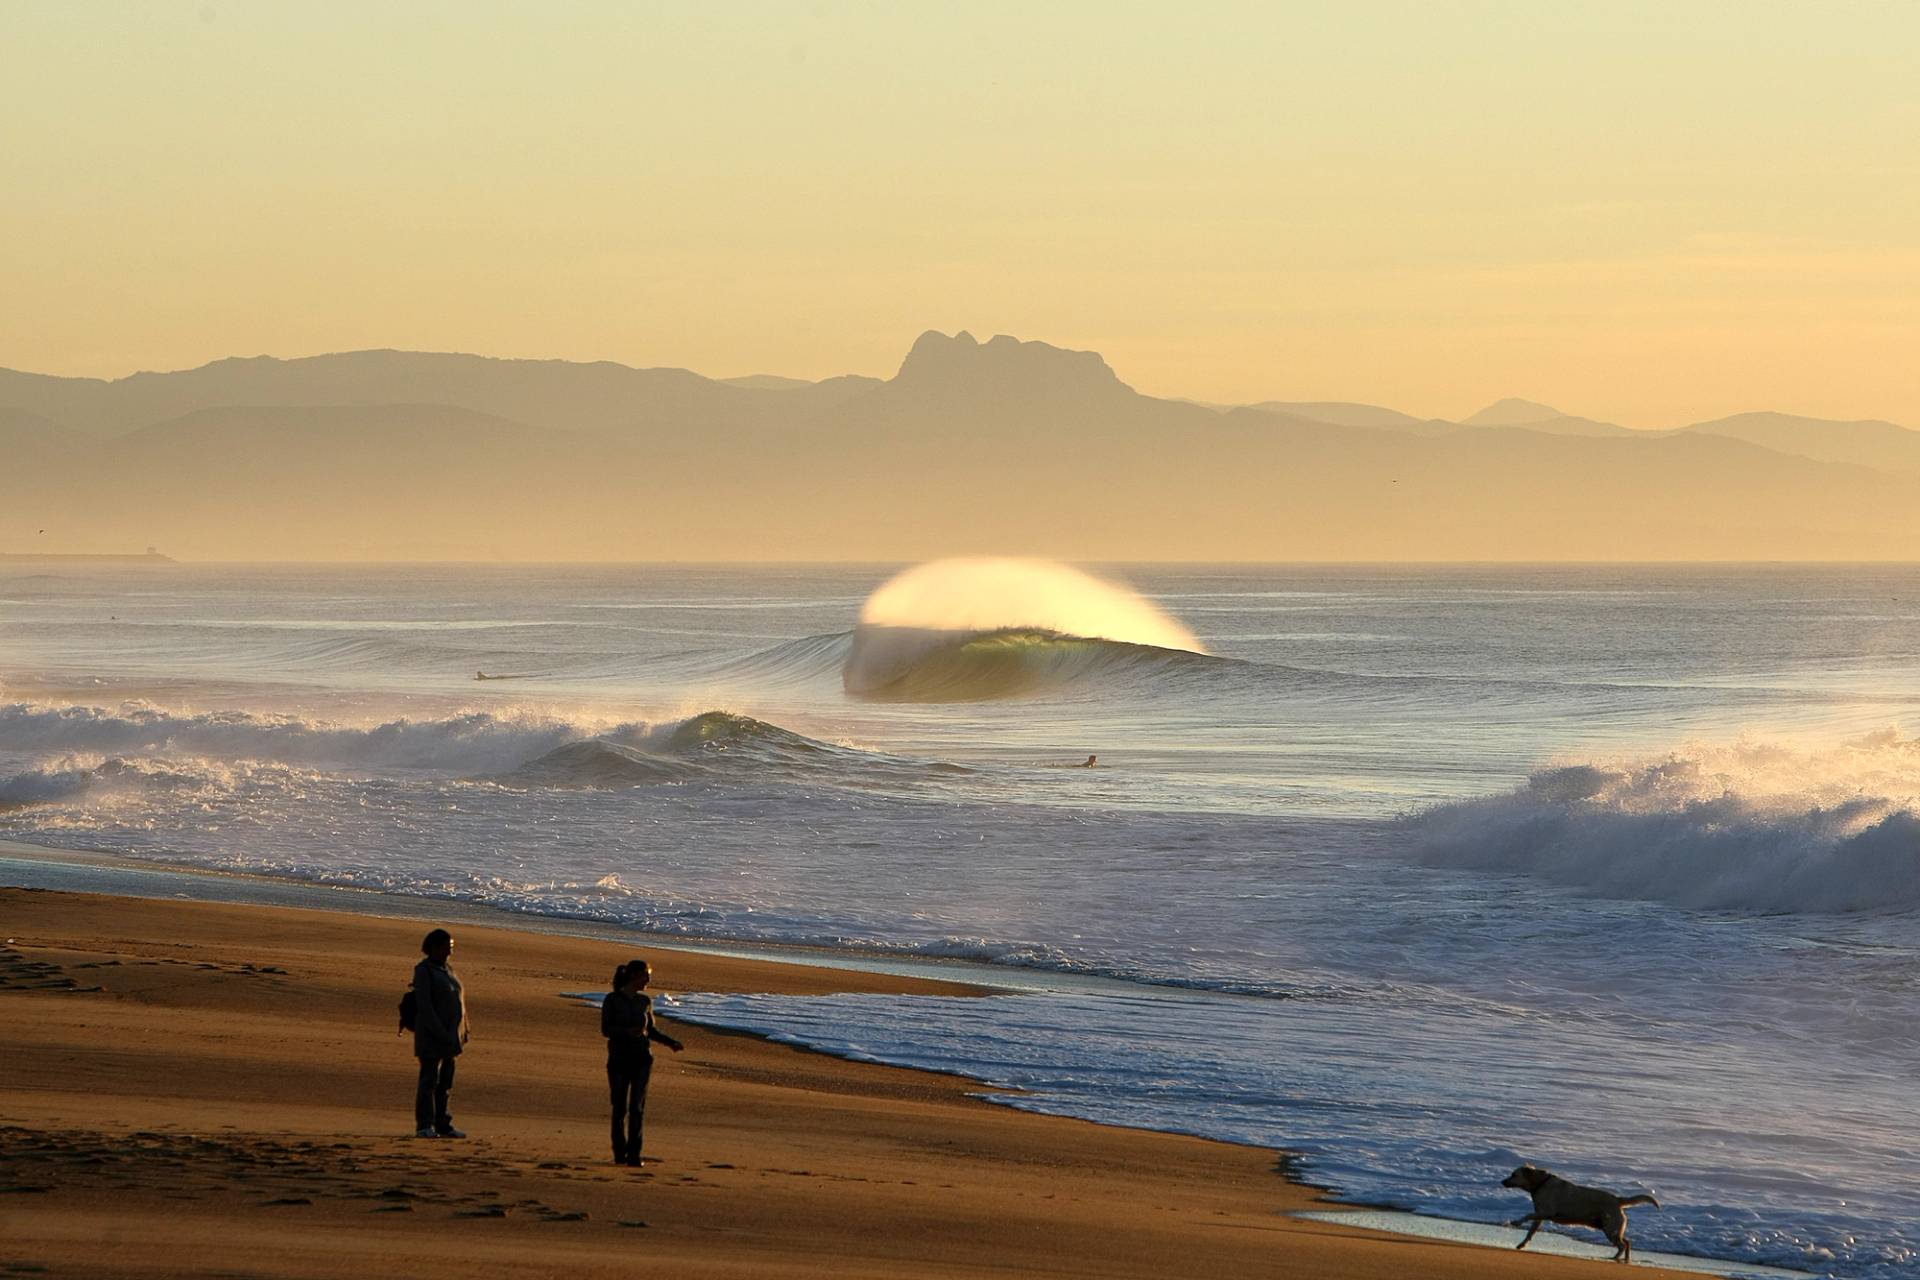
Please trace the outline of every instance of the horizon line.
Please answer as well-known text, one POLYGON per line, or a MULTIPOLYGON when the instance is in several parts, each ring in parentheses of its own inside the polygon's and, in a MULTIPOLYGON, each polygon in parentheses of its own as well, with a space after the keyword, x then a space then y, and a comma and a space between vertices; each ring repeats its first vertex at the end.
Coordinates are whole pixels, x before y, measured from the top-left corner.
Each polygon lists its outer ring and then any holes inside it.
POLYGON ((165 566, 274 567, 333 566, 439 567, 693 567, 770 568, 781 567, 892 568, 948 559, 984 558, 1047 561, 1085 566, 1136 566, 1202 568, 1442 568, 1446 567, 1535 568, 1918 566, 1920 558, 1828 558, 1520 559, 1261 559, 1243 560, 1135 559, 1105 560, 1039 553, 960 552, 904 558, 860 559, 604 559, 596 560, 379 558, 197 559, 162 554, 101 552, 0 552, 0 565, 39 560, 92 561, 96 567, 165 566))

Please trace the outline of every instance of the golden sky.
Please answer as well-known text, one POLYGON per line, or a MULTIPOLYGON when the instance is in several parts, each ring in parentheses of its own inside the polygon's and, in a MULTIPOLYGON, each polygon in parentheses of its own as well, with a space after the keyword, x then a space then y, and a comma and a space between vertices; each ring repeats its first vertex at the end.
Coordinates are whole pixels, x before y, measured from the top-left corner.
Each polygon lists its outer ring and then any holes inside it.
POLYGON ((917 332, 964 328, 1099 350, 1139 390, 1211 400, 1358 399, 1449 417, 1510 394, 1633 425, 1662 426, 1754 408, 1920 423, 1920 3, 1189 3, 701 4, 13 2, 1 41, 0 366, 105 377, 241 354, 295 355, 378 346, 684 366, 712 375, 890 373, 917 332))

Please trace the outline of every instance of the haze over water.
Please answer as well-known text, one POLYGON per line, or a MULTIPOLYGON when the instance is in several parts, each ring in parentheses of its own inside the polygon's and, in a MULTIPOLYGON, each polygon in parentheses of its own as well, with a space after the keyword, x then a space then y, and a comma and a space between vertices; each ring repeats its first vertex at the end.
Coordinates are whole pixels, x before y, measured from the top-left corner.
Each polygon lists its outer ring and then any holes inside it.
POLYGON ((1920 1255, 1920 1126, 1910 1107, 1920 914, 1920 569, 1909 567, 1134 568, 1118 574, 1196 641, 1191 648, 1052 619, 972 613, 887 654, 886 680, 852 682, 855 625, 892 568, 172 567, 94 571, 0 566, 0 835, 599 919, 693 937, 774 940, 983 961, 1025 993, 983 1000, 683 998, 680 1012, 879 1059, 946 1067, 1030 1090, 1015 1105, 1290 1147, 1343 1195, 1492 1222, 1520 1211, 1497 1179, 1524 1157, 1585 1182, 1658 1192, 1665 1208, 1634 1216, 1641 1246, 1867 1277, 1903 1275, 1920 1255))

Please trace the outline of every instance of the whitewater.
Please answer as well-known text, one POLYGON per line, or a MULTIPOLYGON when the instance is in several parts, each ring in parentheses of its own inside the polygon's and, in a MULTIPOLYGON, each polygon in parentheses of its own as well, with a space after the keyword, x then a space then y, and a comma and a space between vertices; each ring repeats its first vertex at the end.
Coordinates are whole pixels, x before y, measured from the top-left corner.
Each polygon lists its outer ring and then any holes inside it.
POLYGON ((976 560, 898 573, 892 567, 0 567, 0 838, 405 893, 619 925, 687 938, 794 944, 976 964, 1006 993, 981 999, 675 995, 678 1016, 757 1031, 859 1058, 935 1067, 1022 1089, 1007 1105, 1288 1148, 1305 1176, 1350 1199, 1476 1222, 1505 1222, 1525 1206, 1498 1181, 1524 1158, 1586 1183, 1657 1193, 1664 1208, 1634 1214, 1636 1247, 1873 1280, 1920 1271, 1920 1119, 1910 1103, 1920 1032, 1920 567, 1115 567, 1098 572, 976 560))

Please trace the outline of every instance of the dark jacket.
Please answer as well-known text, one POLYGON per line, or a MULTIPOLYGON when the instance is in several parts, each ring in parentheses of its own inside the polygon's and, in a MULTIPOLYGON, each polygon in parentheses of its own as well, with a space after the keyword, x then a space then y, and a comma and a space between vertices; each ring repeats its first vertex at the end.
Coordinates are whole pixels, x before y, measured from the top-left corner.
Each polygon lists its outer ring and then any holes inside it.
POLYGON ((451 968, 424 959, 415 967, 412 984, 415 997, 414 1053, 416 1057, 426 1059, 458 1057, 470 1036, 462 984, 451 968))
POLYGON ((658 1030, 655 1024, 651 997, 648 993, 608 992, 601 1005, 601 1032, 608 1040, 610 1061, 651 1056, 651 1041, 669 1042, 670 1038, 658 1030))

